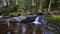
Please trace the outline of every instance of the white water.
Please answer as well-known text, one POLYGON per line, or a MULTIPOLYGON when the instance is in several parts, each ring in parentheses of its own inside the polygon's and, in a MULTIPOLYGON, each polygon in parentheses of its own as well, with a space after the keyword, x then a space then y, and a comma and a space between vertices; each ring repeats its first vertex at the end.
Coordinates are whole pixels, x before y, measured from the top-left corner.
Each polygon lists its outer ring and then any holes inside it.
POLYGON ((25 32, 26 30, 26 28, 24 27, 22 27, 22 32, 25 32))
POLYGON ((25 34, 26 30, 26 29, 25 25, 22 25, 22 34, 25 34))
MULTIPOLYGON (((42 28, 42 30, 43 30, 45 34, 56 34, 53 32, 49 31, 46 29, 42 28)), ((31 23, 34 23, 36 25, 40 24, 38 25, 42 24, 37 20, 39 20, 39 16, 37 17, 36 17, 34 22, 31 23)), ((25 34, 26 30, 26 29, 23 25, 22 29, 22 33, 25 34)), ((10 19, 5 20, 8 21, 4 23, 7 23, 8 26, 10 26, 10 23, 8 22, 10 19)), ((44 25, 46 22, 44 19, 40 20, 43 22, 44 25)), ((19 18, 15 18, 19 20, 17 21, 20 21, 20 16, 19 18)), ((33 34, 36 34, 35 30, 34 29, 33 34)), ((11 34, 9 31, 7 34, 11 34)), ((18 30, 14 31, 17 32, 18 32, 18 30)), ((18 23, 17 23, 18 25, 20 24, 18 23)), ((21 18, 23 18, 22 16, 21 18)))
MULTIPOLYGON (((48 31, 46 28, 45 30, 43 26, 42 29, 44 33, 45 34, 56 34, 54 32, 48 31)), ((39 16, 37 17, 36 17, 34 22, 31 23, 34 23, 37 27, 37 25, 41 25, 41 23, 37 20, 39 20, 39 16)), ((42 19, 41 17, 41 21, 45 26, 47 23, 47 22, 44 18, 42 19)), ((32 33, 37 34, 35 32, 32 33)))
POLYGON ((40 21, 39 23, 38 21, 39 17, 40 16, 36 17, 34 22, 31 23, 34 23, 36 25, 40 24, 41 25, 40 21))

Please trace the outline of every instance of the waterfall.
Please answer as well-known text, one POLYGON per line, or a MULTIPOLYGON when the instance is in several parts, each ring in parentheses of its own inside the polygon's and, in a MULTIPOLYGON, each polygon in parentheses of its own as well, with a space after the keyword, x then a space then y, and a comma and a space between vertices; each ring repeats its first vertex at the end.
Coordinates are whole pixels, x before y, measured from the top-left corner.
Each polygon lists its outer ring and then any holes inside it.
POLYGON ((36 17, 34 22, 31 23, 34 23, 35 25, 42 24, 38 21, 39 17, 40 16, 36 17))

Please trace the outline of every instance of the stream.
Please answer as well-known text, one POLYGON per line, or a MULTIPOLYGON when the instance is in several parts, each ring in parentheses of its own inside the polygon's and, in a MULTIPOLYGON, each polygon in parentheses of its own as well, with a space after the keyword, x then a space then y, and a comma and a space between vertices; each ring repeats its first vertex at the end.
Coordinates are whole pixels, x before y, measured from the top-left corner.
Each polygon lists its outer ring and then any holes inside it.
MULTIPOLYGON (((48 23, 46 19, 45 20, 45 15, 41 16, 36 16, 38 17, 34 18, 34 21, 31 23, 33 23, 38 27, 40 25, 42 29, 44 34, 55 34, 55 32, 51 31, 46 28, 47 23, 48 23)), ((24 16, 12 17, 13 18, 3 19, 3 16, 0 16, 0 21, 6 21, 4 22, 7 23, 8 27, 10 27, 10 21, 9 23, 10 20, 14 19, 18 22, 20 22, 25 19, 27 18, 24 16), (3 20, 1 20, 1 19, 2 19, 3 20)), ((22 31, 25 32, 26 30, 26 29, 22 24, 23 28, 22 26, 22 31)), ((31 17, 33 17, 37 15, 27 15, 25 16, 31 17)), ((7 34, 11 34, 9 31, 7 34)), ((36 34, 35 32, 34 34, 36 34)), ((15 20, 13 20, 13 21, 14 21, 15 20)), ((23 32, 23 34, 24 34, 24 33, 23 32)))

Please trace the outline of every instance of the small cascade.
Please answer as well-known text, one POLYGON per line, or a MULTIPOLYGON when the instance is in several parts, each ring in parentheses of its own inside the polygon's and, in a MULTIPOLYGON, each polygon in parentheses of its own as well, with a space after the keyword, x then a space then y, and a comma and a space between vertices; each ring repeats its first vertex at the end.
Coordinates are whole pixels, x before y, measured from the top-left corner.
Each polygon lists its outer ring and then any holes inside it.
MULTIPOLYGON (((46 23, 47 24, 47 22, 46 19, 44 18, 44 16, 37 16, 37 17, 34 16, 33 18, 30 19, 30 18, 29 19, 25 20, 25 22, 23 22, 21 25, 20 22, 26 18, 20 16, 18 17, 12 18, 16 20, 14 23, 17 24, 15 30, 13 31, 17 33, 20 33, 21 32, 23 34, 29 33, 29 34, 32 33, 32 34, 37 34, 37 33, 40 34, 41 31, 43 31, 44 34, 56 34, 54 32, 51 32, 51 31, 47 30, 47 28, 45 28, 46 23), (34 26, 33 25, 31 25, 31 22, 34 23, 34 26), (43 26, 41 27, 41 31, 40 31, 40 28, 39 27, 40 27, 40 25, 43 26), (27 24, 23 24, 23 23, 28 23, 28 25, 27 24), (21 29, 21 31, 19 31, 21 29), (42 18, 39 18, 42 17, 42 18), (40 19, 42 19, 40 20, 40 19), (27 22, 27 21, 29 21, 27 22), (42 25, 42 24, 44 24, 42 25), (38 26, 39 25, 39 27, 38 26), (28 30, 30 30, 28 31, 28 30), (30 25, 29 24, 30 24, 30 25), (27 26, 26 26, 27 25, 27 26), (30 31, 31 30, 31 31, 30 31)), ((11 25, 13 25, 13 24, 10 24, 10 22, 9 22, 11 19, 6 19, 6 21, 4 23, 6 23, 8 26, 9 29, 11 25)), ((11 31, 8 31, 7 34, 11 34, 11 31)), ((11 22, 15 20, 12 20, 11 22)), ((0 17, 1 18, 1 16, 0 17)), ((15 27, 15 26, 14 26, 15 27)))
POLYGON ((40 25, 42 24, 38 21, 39 17, 40 16, 36 17, 34 22, 31 23, 34 23, 36 25, 40 24, 40 25))

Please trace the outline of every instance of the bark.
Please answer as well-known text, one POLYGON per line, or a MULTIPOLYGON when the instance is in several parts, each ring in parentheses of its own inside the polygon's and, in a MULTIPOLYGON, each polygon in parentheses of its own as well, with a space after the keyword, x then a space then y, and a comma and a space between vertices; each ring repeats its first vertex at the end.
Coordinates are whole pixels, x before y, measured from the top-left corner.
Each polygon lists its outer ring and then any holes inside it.
POLYGON ((39 10, 40 4, 41 3, 40 0, 36 2, 36 7, 35 11, 39 10))
POLYGON ((10 4, 10 6, 14 4, 11 4, 14 2, 11 0, 9 0, 10 4))
POLYGON ((50 12, 51 8, 52 0, 50 0, 50 2, 48 8, 48 14, 50 12))

